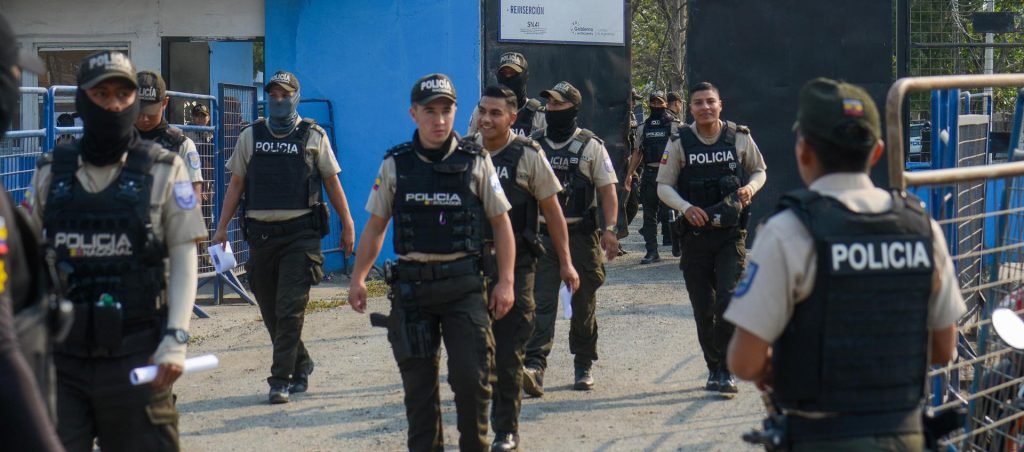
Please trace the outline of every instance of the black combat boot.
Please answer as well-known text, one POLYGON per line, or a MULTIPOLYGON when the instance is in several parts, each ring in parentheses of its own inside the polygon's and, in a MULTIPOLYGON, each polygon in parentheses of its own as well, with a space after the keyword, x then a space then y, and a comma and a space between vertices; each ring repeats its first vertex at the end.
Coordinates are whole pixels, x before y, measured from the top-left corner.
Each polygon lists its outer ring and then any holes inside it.
POLYGON ((289 402, 289 387, 285 384, 280 385, 273 385, 270 387, 269 396, 268 394, 269 403, 274 404, 281 404, 289 402))
POLYGON ((576 366, 575 371, 575 382, 572 389, 579 391, 588 391, 593 389, 594 385, 594 380, 590 366, 576 366))
POLYGON ((514 432, 498 432, 495 437, 490 449, 491 452, 505 452, 518 450, 519 440, 518 434, 514 432))
POLYGON ((724 394, 734 394, 738 393, 738 389, 735 378, 728 370, 719 370, 719 386, 718 391, 724 394))
POLYGON ((543 377, 544 371, 533 367, 524 367, 523 374, 523 391, 527 394, 534 397, 542 397, 544 393, 543 384, 543 377))
POLYGON ((715 370, 716 371, 710 371, 705 387, 706 390, 711 391, 719 391, 720 387, 720 375, 719 371, 715 370))
POLYGON ((661 258, 657 250, 648 250, 646 256, 640 260, 640 264, 645 265, 653 263, 660 262, 661 258))
POLYGON ((308 383, 309 375, 313 372, 314 366, 311 361, 307 369, 296 372, 291 381, 289 388, 289 393, 293 394, 306 392, 308 389, 308 383))

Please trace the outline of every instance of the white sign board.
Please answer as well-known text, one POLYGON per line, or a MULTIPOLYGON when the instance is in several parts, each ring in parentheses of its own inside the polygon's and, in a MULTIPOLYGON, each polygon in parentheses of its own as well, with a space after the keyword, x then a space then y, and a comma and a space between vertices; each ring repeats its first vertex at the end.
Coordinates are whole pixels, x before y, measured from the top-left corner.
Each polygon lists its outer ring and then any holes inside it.
POLYGON ((499 42, 526 42, 613 45, 625 45, 625 2, 621 0, 502 0, 499 18, 499 42))

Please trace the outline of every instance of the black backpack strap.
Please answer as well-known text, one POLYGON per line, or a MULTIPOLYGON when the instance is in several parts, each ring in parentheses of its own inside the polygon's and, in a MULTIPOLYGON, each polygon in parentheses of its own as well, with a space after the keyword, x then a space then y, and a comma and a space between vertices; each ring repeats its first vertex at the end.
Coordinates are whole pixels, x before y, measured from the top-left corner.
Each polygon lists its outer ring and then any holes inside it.
POLYGON ((179 146, 184 143, 187 138, 182 130, 172 126, 169 126, 161 138, 161 143, 167 150, 176 151, 179 146))
POLYGON ((413 150, 412 142, 406 142, 395 146, 387 150, 384 156, 384 160, 390 157, 395 157, 404 154, 413 150))
POLYGON ((47 204, 61 203, 70 199, 75 182, 75 173, 79 166, 80 145, 78 141, 72 143, 58 146, 52 151, 51 166, 51 180, 47 200, 47 204))
POLYGON ((684 149, 691 149, 698 146, 702 144, 694 132, 692 128, 687 126, 688 127, 683 127, 679 130, 678 137, 681 141, 681 144, 684 149))
POLYGON ((786 193, 780 198, 771 217, 787 210, 792 211, 805 227, 813 234, 812 221, 810 209, 811 205, 825 198, 818 193, 807 189, 801 189, 786 193))

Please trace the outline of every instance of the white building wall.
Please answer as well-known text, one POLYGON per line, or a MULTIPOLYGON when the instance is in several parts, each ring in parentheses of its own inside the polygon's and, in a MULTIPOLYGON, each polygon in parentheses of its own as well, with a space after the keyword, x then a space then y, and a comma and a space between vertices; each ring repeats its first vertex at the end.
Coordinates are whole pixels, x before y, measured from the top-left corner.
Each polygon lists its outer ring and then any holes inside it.
MULTIPOLYGON (((127 44, 131 58, 137 67, 159 71, 161 67, 161 37, 191 37, 215 39, 246 39, 264 36, 264 0, 2 0, 0 4, 0 11, 11 24, 22 46, 33 49, 55 45, 94 45, 127 44)), ((32 85, 34 81, 27 79, 25 85, 32 85)))

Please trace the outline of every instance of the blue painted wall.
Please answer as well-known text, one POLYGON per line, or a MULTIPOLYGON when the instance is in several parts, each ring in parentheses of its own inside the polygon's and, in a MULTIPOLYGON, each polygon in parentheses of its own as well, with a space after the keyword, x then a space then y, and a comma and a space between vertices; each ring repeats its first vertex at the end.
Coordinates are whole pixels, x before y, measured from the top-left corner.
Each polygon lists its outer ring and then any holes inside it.
MULTIPOLYGON (((394 145, 411 139, 415 126, 408 113, 410 89, 417 78, 428 73, 441 72, 452 78, 459 96, 455 130, 465 132, 472 109, 478 100, 480 81, 480 2, 463 0, 389 0, 373 1, 351 0, 266 0, 265 67, 268 74, 287 69, 299 77, 303 98, 327 98, 333 102, 337 141, 334 145, 342 168, 341 181, 348 198, 356 226, 357 240, 369 216, 364 208, 384 152, 394 145)), ((389 233, 381 254, 381 259, 393 256, 389 233)), ((341 262, 335 253, 328 256, 327 268, 338 269, 341 262)))
POLYGON ((253 69, 252 54, 253 46, 251 42, 232 42, 210 41, 209 45, 210 49, 210 82, 211 92, 216 93, 218 83, 227 83, 245 85, 251 85, 253 78, 253 69))

